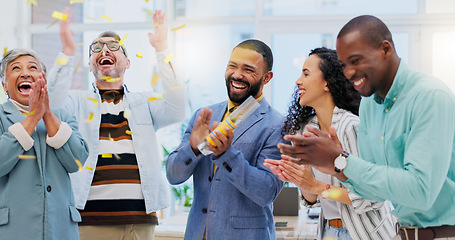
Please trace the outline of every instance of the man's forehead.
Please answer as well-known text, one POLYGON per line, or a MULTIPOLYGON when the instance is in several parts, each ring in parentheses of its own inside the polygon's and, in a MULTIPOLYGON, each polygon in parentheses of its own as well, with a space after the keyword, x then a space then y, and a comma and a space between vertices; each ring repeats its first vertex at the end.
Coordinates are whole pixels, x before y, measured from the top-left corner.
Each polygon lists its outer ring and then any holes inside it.
POLYGON ((232 52, 230 60, 232 62, 249 62, 259 64, 264 62, 264 60, 261 54, 253 50, 236 47, 232 52))
POLYGON ((99 38, 93 41, 94 42, 106 42, 119 41, 113 37, 102 37, 100 38, 99 38))

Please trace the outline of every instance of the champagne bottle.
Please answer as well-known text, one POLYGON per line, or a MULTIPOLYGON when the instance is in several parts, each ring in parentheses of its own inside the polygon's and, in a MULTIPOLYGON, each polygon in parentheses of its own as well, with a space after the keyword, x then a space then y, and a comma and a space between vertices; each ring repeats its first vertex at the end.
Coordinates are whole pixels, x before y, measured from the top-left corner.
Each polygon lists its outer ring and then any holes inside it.
MULTIPOLYGON (((228 116, 218 125, 216 129, 218 130, 226 136, 227 136, 226 128, 230 128, 233 132, 237 127, 237 126, 253 112, 260 106, 254 97, 249 96, 243 103, 228 116)), ((197 146, 200 152, 205 155, 208 155, 214 153, 208 148, 208 144, 211 144, 213 146, 217 146, 213 141, 209 135, 197 146)))

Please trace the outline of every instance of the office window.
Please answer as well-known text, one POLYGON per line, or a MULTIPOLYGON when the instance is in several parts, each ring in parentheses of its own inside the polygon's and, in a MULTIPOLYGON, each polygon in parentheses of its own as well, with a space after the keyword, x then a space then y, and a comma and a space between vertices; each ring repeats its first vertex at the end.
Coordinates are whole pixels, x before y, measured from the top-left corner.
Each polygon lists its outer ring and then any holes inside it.
POLYGON ((440 79, 446 83, 451 90, 455 93, 455 82, 453 72, 452 72, 455 66, 455 32, 435 32, 433 35, 433 40, 432 71, 434 76, 440 79))
POLYGON ((303 16, 326 15, 366 14, 416 14, 418 9, 418 0, 403 0, 399 1, 393 0, 384 0, 380 1, 374 0, 264 0, 264 15, 277 16, 303 16))
POLYGON ((175 13, 176 17, 199 18, 213 17, 234 16, 253 16, 255 12, 255 0, 213 0, 209 1, 203 0, 175 0, 175 13))
POLYGON ((428 14, 432 14, 451 13, 455 13, 455 1, 451 0, 427 0, 425 1, 426 7, 426 11, 428 14))

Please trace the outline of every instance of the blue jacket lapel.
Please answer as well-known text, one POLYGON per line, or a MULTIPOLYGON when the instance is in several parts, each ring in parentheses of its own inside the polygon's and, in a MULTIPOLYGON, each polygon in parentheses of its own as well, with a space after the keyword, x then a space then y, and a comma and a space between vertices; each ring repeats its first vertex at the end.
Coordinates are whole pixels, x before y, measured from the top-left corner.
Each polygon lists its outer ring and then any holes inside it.
POLYGON ((232 142, 233 145, 236 142, 238 138, 242 136, 245 132, 246 131, 263 118, 265 113, 266 113, 269 106, 268 102, 264 99, 261 100, 259 108, 254 111, 248 118, 243 120, 239 125, 235 131, 234 138, 232 142))

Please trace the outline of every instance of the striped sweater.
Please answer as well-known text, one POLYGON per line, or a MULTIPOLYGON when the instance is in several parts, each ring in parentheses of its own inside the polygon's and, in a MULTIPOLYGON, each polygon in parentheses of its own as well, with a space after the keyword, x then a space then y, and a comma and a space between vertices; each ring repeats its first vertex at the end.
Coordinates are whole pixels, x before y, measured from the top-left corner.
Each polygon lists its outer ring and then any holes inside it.
POLYGON ((158 220, 155 213, 146 214, 145 203, 141 188, 141 181, 130 129, 129 129, 127 116, 123 104, 123 89, 121 90, 100 90, 101 100, 102 98, 101 109, 102 114, 101 118, 98 159, 87 202, 84 210, 80 210, 82 218, 80 225, 110 225, 133 224, 142 224, 146 223, 157 224, 158 220))

